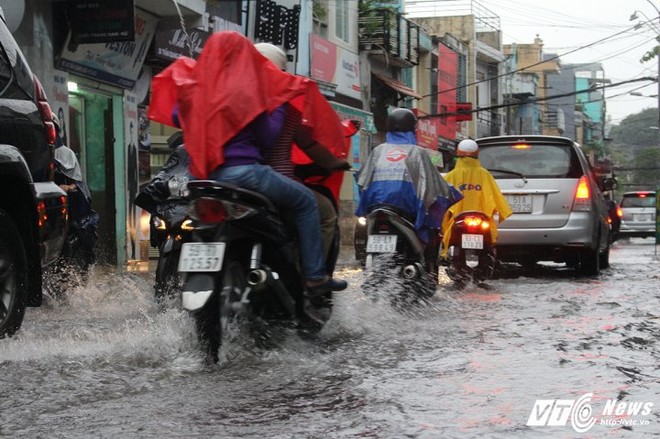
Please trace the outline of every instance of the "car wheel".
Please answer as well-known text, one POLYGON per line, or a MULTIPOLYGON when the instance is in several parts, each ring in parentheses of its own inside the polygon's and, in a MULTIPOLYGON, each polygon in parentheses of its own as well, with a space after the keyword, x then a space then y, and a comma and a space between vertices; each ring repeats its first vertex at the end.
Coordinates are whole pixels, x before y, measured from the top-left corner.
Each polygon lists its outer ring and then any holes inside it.
POLYGON ((4 211, 0 210, 0 338, 13 335, 20 327, 24 317, 27 298, 27 267, 25 251, 21 237, 12 219, 4 211))
POLYGON ((605 269, 610 267, 609 261, 610 249, 610 243, 609 240, 604 251, 599 256, 599 260, 600 268, 605 269))
POLYGON ((588 276, 595 276, 599 274, 600 270, 600 264, 601 260, 597 242, 601 241, 599 237, 595 242, 597 247, 593 249, 586 249, 580 256, 579 266, 578 267, 580 274, 588 276))

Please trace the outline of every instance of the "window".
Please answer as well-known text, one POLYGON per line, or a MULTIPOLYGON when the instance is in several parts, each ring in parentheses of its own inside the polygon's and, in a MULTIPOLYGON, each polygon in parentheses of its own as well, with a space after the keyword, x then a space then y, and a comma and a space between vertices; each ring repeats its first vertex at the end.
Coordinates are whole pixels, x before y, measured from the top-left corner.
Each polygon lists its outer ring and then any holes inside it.
POLYGON ((336 37, 348 43, 350 42, 350 35, 348 27, 348 2, 339 0, 335 4, 336 15, 335 16, 335 33, 336 37))
POLYGON ((467 62, 465 54, 458 53, 458 64, 457 85, 456 83, 457 91, 457 102, 468 102, 467 95, 467 62))
POLYGON ((348 49, 354 49, 357 43, 356 40, 357 18, 358 14, 357 7, 358 2, 349 0, 335 0, 332 2, 327 2, 331 11, 331 32, 332 36, 331 41, 343 46, 348 49))
MULTIPOLYGON (((571 148, 553 145, 533 144, 521 149, 513 145, 489 146, 480 148, 480 160, 485 167, 520 173, 528 177, 565 178, 573 174, 572 168, 576 167, 576 161, 572 158, 571 148)), ((515 176, 493 171, 497 178, 515 178, 515 176)))
POLYGON ((635 208, 647 207, 651 208, 655 206, 655 194, 649 193, 650 194, 636 195, 625 195, 621 201, 620 206, 623 207, 637 207, 635 208))

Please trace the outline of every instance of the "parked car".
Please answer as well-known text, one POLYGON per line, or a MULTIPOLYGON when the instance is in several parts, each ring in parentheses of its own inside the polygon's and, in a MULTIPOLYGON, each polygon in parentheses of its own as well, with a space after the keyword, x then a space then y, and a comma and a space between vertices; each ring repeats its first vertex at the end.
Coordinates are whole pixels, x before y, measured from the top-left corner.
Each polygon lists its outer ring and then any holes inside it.
POLYGON ((652 191, 625 192, 620 202, 620 208, 622 212, 621 223, 619 233, 619 237, 651 237, 655 236, 656 230, 656 192, 652 191))
POLYGON ((596 177, 588 160, 578 144, 569 138, 550 136, 524 136, 512 135, 477 139, 482 165, 491 171, 514 213, 499 225, 499 235, 496 246, 498 260, 506 262, 515 262, 527 267, 542 261, 565 263, 586 275, 597 275, 601 269, 609 266, 610 240, 609 236, 608 211, 602 191, 612 190, 616 185, 616 180, 612 178, 600 179, 596 177))
POLYGON ((0 338, 13 335, 21 326, 25 312, 26 306, 39 306, 42 301, 42 268, 51 263, 59 256, 66 234, 68 214, 66 193, 53 182, 55 129, 52 118, 52 113, 42 86, 32 72, 0 13, 0 338))

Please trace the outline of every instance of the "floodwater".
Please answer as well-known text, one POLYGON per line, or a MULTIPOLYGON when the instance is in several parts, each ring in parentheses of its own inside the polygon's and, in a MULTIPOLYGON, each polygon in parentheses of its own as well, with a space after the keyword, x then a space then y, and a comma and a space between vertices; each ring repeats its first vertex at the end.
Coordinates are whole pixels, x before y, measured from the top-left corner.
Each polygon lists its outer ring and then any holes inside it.
MULTIPOLYGON (((281 334, 281 343, 269 350, 258 349, 241 334, 223 350, 219 366, 206 366, 197 350, 193 326, 187 315, 173 306, 163 313, 153 304, 150 275, 95 267, 86 286, 68 291, 65 301, 50 301, 45 307, 28 309, 22 329, 11 339, 0 340, 0 436, 18 438, 417 438, 656 437, 660 432, 660 264, 650 240, 617 243, 611 252, 611 267, 598 278, 582 279, 557 266, 544 266, 533 272, 511 274, 492 281, 492 291, 471 287, 456 292, 444 276, 430 305, 404 313, 392 309, 388 300, 376 302, 366 299, 360 288, 365 273, 346 263, 337 275, 350 281, 349 290, 337 294, 333 317, 317 340, 301 339, 295 334, 281 334)), ((385 291, 397 291, 394 281, 385 291)))

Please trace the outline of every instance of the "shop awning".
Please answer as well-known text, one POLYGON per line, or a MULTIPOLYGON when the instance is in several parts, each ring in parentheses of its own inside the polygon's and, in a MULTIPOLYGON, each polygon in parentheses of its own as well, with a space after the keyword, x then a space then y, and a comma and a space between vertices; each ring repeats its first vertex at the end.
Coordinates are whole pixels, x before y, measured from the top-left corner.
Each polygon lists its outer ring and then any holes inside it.
POLYGON ((415 92, 413 89, 395 79, 378 73, 372 72, 372 75, 378 79, 383 82, 388 86, 398 92, 405 95, 410 96, 416 99, 423 99, 423 97, 415 92))

